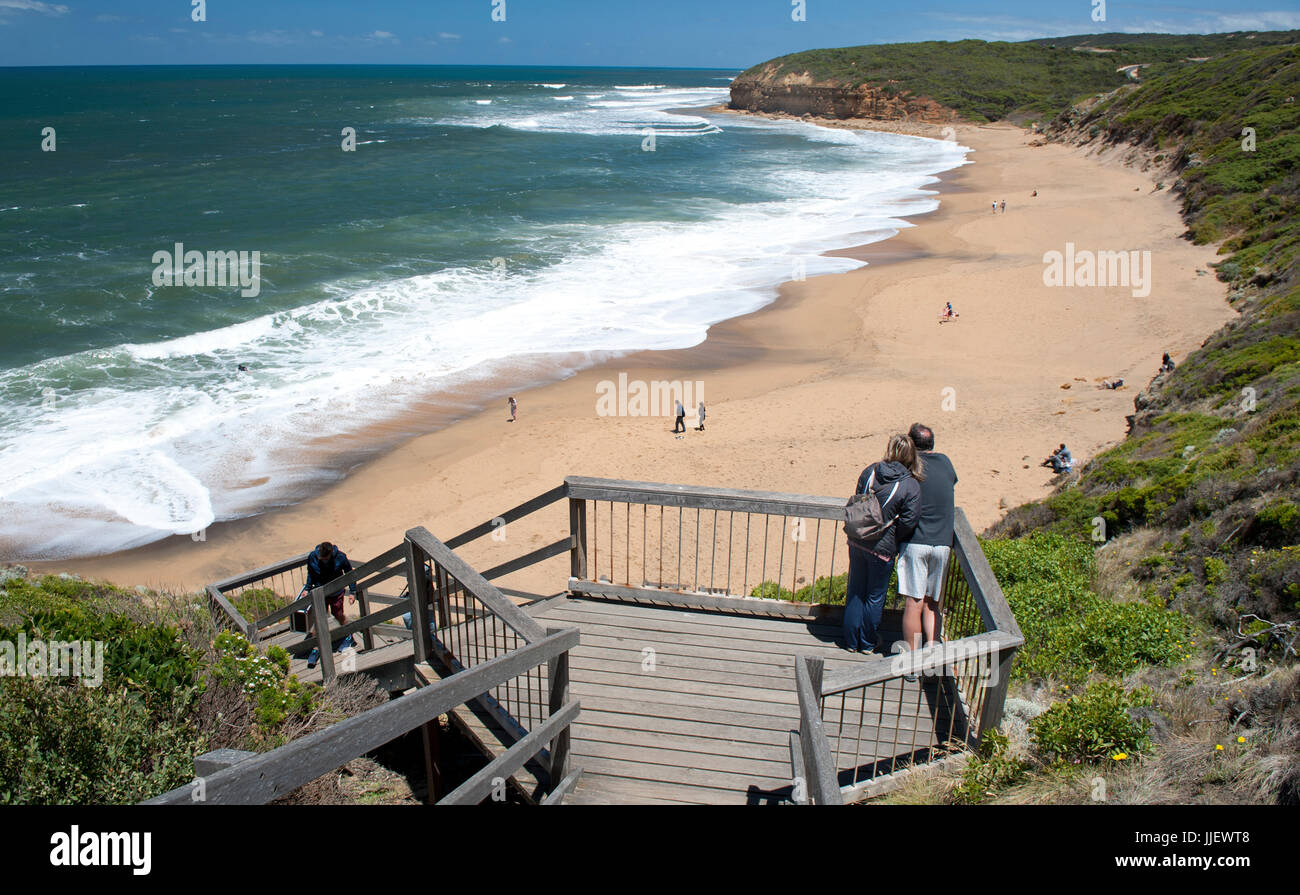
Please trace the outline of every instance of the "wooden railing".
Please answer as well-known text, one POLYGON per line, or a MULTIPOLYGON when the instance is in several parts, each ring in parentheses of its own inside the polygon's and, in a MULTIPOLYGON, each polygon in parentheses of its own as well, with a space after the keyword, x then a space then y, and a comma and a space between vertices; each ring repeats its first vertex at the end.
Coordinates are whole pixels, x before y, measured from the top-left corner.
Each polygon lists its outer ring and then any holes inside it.
MULTIPOLYGON (((497 689, 550 664, 567 663, 568 652, 579 643, 578 629, 559 630, 466 670, 271 751, 263 753, 150 800, 144 804, 263 804, 286 794, 341 765, 425 724, 490 690, 497 689)), ((579 703, 568 698, 566 678, 549 694, 554 707, 548 717, 468 780, 440 800, 437 804, 471 804, 480 802, 550 743, 567 739, 570 726, 579 713, 579 703)), ((555 776, 543 804, 555 804, 573 785, 579 771, 555 776)), ((563 762, 554 765, 557 772, 567 770, 563 762)))
POLYGON ((573 477, 567 479, 573 544, 569 590, 574 593, 702 608, 731 609, 802 618, 838 614, 841 610, 831 603, 832 589, 842 594, 848 566, 847 548, 840 531, 845 499, 779 493, 573 477))
POLYGON ((959 751, 976 748, 984 732, 1000 724, 1014 657, 1025 641, 965 514, 958 508, 944 596, 944 642, 916 651, 872 658, 826 677, 819 689, 821 728, 843 791, 852 798, 885 789, 892 776, 959 751), (902 685, 905 674, 921 679, 913 697, 902 685))
MULTIPOLYGON (((546 630, 438 539, 422 527, 406 532, 408 579, 411 583, 415 662, 434 662, 450 674, 464 673, 547 637, 546 630)), ((568 686, 567 654, 562 660, 534 668, 476 697, 475 703, 494 719, 508 738, 522 740, 546 723, 548 715, 556 710, 555 692, 568 686)), ((554 779, 562 778, 569 751, 568 729, 538 753, 538 763, 554 779)))
MULTIPOLYGON (((375 631, 401 636, 404 630, 384 624, 410 611, 409 590, 399 596, 372 594, 371 588, 397 577, 404 583, 407 566, 405 545, 401 544, 358 566, 352 571, 306 593, 308 554, 302 554, 208 586, 207 591, 221 618, 256 645, 265 637, 267 629, 286 621, 298 610, 310 610, 314 632, 329 631, 331 643, 353 634, 361 634, 365 649, 373 649, 375 631), (355 588, 360 618, 330 630, 325 597, 350 587, 355 588), (251 621, 244 618, 234 603, 251 591, 269 591, 270 601, 280 604, 277 608, 251 621), (378 603, 383 607, 371 612, 372 603, 378 603)), ((320 652, 323 679, 327 682, 335 677, 333 653, 327 649, 320 652)), ((297 655, 319 646, 320 638, 313 634, 287 647, 297 655)))

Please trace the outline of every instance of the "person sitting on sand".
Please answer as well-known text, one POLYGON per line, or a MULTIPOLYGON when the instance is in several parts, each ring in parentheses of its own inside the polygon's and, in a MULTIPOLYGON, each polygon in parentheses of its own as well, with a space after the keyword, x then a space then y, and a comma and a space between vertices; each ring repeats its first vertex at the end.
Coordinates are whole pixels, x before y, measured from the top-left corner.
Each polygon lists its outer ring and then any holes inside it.
POLYGON ((1160 369, 1160 372, 1172 372, 1175 368, 1175 363, 1168 352, 1164 352, 1160 369))
MULTIPOLYGON (((316 547, 307 559, 307 580, 300 597, 308 595, 311 591, 353 571, 353 567, 345 554, 330 542, 324 541, 316 547)), ((340 588, 337 592, 324 595, 328 609, 340 625, 347 624, 343 602, 344 589, 340 588)), ((335 652, 352 647, 352 640, 350 635, 332 646, 335 652)), ((308 656, 307 667, 314 668, 319 657, 319 648, 315 647, 308 656)), ((348 587, 349 603, 355 603, 356 588, 354 583, 348 587)), ((314 625, 314 612, 308 611, 308 634, 314 625)))
POLYGON ((1045 467, 1049 466, 1058 474, 1066 473, 1072 470, 1072 456, 1069 450, 1063 442, 1048 458, 1043 461, 1040 465, 1045 467))
POLYGON ((1112 380, 1104 380, 1101 387, 1112 390, 1120 388, 1124 385, 1124 380, 1121 378, 1117 378, 1112 380))

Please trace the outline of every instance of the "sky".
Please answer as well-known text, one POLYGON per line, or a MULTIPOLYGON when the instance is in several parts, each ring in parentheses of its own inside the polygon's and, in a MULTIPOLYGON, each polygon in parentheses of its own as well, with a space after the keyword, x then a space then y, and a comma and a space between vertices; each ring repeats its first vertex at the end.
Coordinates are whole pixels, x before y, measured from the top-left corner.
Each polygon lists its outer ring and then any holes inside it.
POLYGON ((1116 0, 888 0, 442 0, 49 0, 0 0, 0 65, 269 64, 444 64, 744 68, 779 55, 805 49, 901 41, 962 39, 1011 40, 1103 32, 1201 32, 1300 28, 1300 0, 1186 0, 1173 4, 1116 0))

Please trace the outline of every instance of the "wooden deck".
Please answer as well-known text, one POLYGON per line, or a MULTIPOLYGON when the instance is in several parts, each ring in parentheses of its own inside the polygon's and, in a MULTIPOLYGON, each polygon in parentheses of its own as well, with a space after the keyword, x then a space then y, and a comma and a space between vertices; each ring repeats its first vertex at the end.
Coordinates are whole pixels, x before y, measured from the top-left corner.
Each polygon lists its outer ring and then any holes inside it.
MULTIPOLYGON (((866 659, 836 646, 839 628, 818 623, 570 598, 545 605, 535 616, 546 626, 578 626, 582 642, 571 654, 571 689, 583 708, 573 728, 572 763, 585 771, 566 804, 760 804, 790 802, 792 793, 790 732, 799 728, 798 700, 793 685, 795 655, 824 658, 827 672, 866 659)), ((863 752, 866 764, 912 752, 912 741, 925 748, 935 742, 924 714, 913 709, 928 704, 919 683, 901 683, 902 737, 894 730, 883 731, 863 752)), ((834 719, 828 718, 828 731, 836 748, 834 719)))
MULTIPOLYGON (((402 698, 370 711, 392 727, 382 732, 355 718, 313 739, 229 777, 229 799, 268 800, 304 774, 300 751, 324 766, 360 755, 379 734, 424 730, 427 775, 437 781, 436 717, 446 713, 489 759, 479 774, 439 800, 457 804, 481 801, 506 777, 529 802, 590 804, 835 804, 888 790, 912 767, 955 761, 999 723, 1013 660, 1024 639, 973 532, 959 507, 944 601, 946 645, 938 674, 908 681, 899 662, 841 650, 836 606, 776 597, 775 582, 823 599, 847 566, 846 546, 836 533, 844 508, 840 498, 572 477, 559 486, 443 542, 421 526, 352 572, 308 591, 305 553, 207 586, 214 613, 264 648, 272 642, 304 653, 305 636, 286 631, 291 612, 306 609, 320 628, 331 627, 323 594, 355 585, 358 617, 345 623, 359 647, 326 655, 314 670, 295 656, 289 670, 306 682, 359 671, 402 698), (507 560, 494 553, 481 573, 455 551, 496 530, 496 523, 561 511, 567 502, 569 534, 507 560), (261 618, 245 619, 235 607, 244 591, 270 587, 284 602, 261 618), (273 781, 259 767, 280 761, 273 781), (416 630, 401 628, 402 613, 410 613, 416 630), (505 577, 523 591, 493 585, 505 577)), ((900 639, 898 612, 885 612, 884 644, 900 639)))

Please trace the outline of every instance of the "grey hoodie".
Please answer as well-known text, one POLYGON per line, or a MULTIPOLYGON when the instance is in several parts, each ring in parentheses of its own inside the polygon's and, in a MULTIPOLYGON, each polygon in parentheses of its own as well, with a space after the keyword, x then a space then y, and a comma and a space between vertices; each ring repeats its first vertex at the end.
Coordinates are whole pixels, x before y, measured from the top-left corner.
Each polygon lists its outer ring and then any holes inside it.
MULTIPOLYGON (((890 557, 896 556, 900 545, 908 540, 919 521, 921 505, 921 492, 920 485, 904 465, 895 461, 880 461, 864 469, 859 478, 855 493, 862 493, 865 489, 872 469, 876 470, 872 488, 881 504, 886 519, 896 517, 896 521, 876 543, 869 548, 873 552, 890 557), (891 500, 885 503, 896 481, 899 487, 891 500)), ((851 540, 849 546, 858 547, 851 540)))

